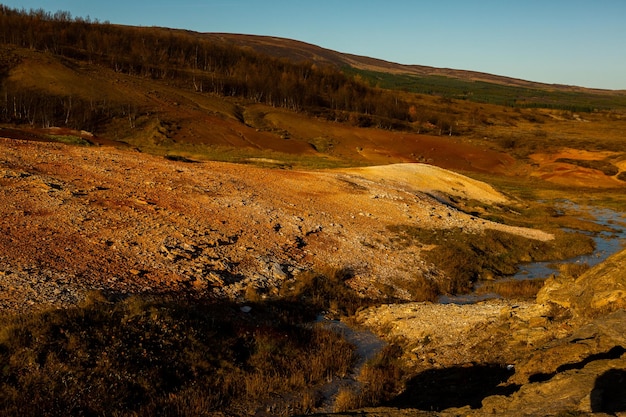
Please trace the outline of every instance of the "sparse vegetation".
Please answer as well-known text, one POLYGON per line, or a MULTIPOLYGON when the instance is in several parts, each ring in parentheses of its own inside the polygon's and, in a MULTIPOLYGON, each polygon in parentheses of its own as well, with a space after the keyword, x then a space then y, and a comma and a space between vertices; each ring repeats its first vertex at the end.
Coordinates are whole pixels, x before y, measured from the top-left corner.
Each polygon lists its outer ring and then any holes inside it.
POLYGON ((93 144, 87 140, 77 136, 63 135, 48 135, 49 138, 55 141, 67 144, 74 145, 85 146, 89 146, 93 144))
POLYGON ((618 167, 607 161, 587 160, 579 160, 567 158, 559 158, 554 162, 560 162, 567 163, 575 165, 586 168, 595 169, 600 171, 604 173, 604 175, 611 176, 618 175, 619 171, 618 167))
MULTIPOLYGON (((326 168, 413 161, 453 166, 463 158, 468 174, 495 185, 519 203, 512 207, 450 197, 450 204, 477 217, 506 224, 551 230, 556 240, 541 242, 491 230, 477 235, 462 229, 431 230, 414 223, 387 227, 389 241, 359 240, 368 251, 390 243, 399 252, 414 244, 436 272, 371 283, 382 298, 369 299, 351 288, 352 271, 343 267, 297 273, 277 294, 251 284, 241 290, 252 312, 245 312, 234 303, 189 297, 189 293, 158 296, 106 297, 97 293, 78 307, 0 316, 0 415, 112 415, 116 416, 261 415, 309 414, 324 401, 322 389, 334 378, 347 376, 355 363, 355 350, 341 335, 311 324, 321 311, 335 317, 349 317, 363 307, 400 300, 434 301, 442 294, 466 293, 480 280, 480 292, 495 292, 505 298, 531 300, 545 280, 498 280, 513 273, 520 262, 563 259, 590 252, 594 244, 588 235, 558 231, 567 228, 597 232, 601 227, 532 201, 541 199, 572 198, 622 210, 626 199, 619 184, 609 183, 608 191, 565 185, 547 183, 537 155, 564 148, 614 153, 554 158, 548 160, 601 171, 595 179, 626 181, 623 170, 626 97, 623 93, 608 94, 516 87, 433 76, 386 74, 295 61, 212 40, 211 36, 157 28, 132 28, 72 17, 68 12, 19 11, 0 5, 0 136, 59 142, 84 146, 113 142, 158 156, 167 167, 209 159, 280 168, 326 168), (472 144, 466 155, 452 157, 443 150, 472 144), (50 76, 41 82, 33 69, 50 76), (491 160, 484 165, 480 155, 489 153, 491 160)), ((487 395, 509 395, 515 387, 502 386, 510 371, 501 364, 429 370, 407 382, 402 341, 392 343, 363 367, 356 386, 340 389, 335 398, 336 412, 383 404, 426 407, 480 405, 474 401, 487 395), (469 395, 462 384, 473 379, 469 395)), ((61 194, 88 201, 76 211, 85 214, 77 223, 95 223, 98 203, 113 211, 117 205, 146 216, 130 224, 137 225, 159 210, 163 223, 181 217, 176 234, 198 237, 201 233, 183 231, 185 200, 157 202, 158 189, 138 189, 122 197, 97 200, 104 186, 69 181, 65 191, 49 186, 44 174, 11 170, 6 171, 5 183, 40 174, 23 188, 41 187, 48 203, 61 194)), ((219 244, 179 252, 204 264, 178 270, 200 275, 223 254, 219 244)), ((207 199, 239 200, 223 194, 222 181, 213 188, 189 185, 185 192, 200 193, 207 199)), ((72 243, 59 246, 69 253, 78 239, 97 243, 98 229, 84 233, 80 225, 71 233, 72 243)), ((210 211, 210 228, 238 228, 221 217, 221 208, 210 211)), ((303 237, 280 231, 286 250, 307 245, 303 237)), ((365 195, 372 190, 358 181, 342 179, 343 190, 365 195)), ((19 212, 45 226, 45 213, 24 203, 19 212)), ((569 280, 586 272, 588 265, 563 265, 560 272, 569 280)), ((570 311, 555 304, 547 320, 571 318, 570 311)), ((279 233, 278 218, 298 205, 272 212, 274 232, 279 233)), ((113 240, 103 239, 98 243, 113 254, 113 240)), ((248 241, 243 247, 253 260, 256 254, 248 241)), ((420 336, 424 346, 433 343, 427 334, 420 336)), ((226 276, 232 269, 230 264, 219 266, 226 276)), ((613 305, 593 314, 603 314, 618 308, 613 305)), ((132 259, 120 260, 124 272, 132 259)), ((407 195, 393 196, 402 205, 407 195)), ((168 174, 173 189, 179 181, 168 174)), ((181 287, 188 284, 182 277, 176 277, 181 287)), ((206 213, 197 209, 194 219, 206 213)))
POLYGON ((335 397, 334 412, 343 412, 355 409, 374 406, 387 402, 402 392, 408 376, 405 366, 401 360, 402 350, 400 344, 392 343, 384 348, 375 358, 366 363, 358 377, 359 385, 355 386, 342 387, 335 397))
POLYGON ((397 343, 391 343, 384 348, 377 356, 366 364, 359 375, 359 381, 363 384, 359 394, 359 406, 364 407, 377 405, 388 401, 400 393, 404 388, 407 376, 407 371, 401 359, 402 351, 401 345, 397 343))
POLYGON ((341 269, 329 268, 325 271, 318 272, 314 271, 306 271, 297 276, 296 281, 293 287, 285 289, 281 296, 284 300, 295 303, 302 303, 311 307, 316 311, 327 311, 335 315, 342 316, 348 316, 353 314, 358 308, 376 303, 375 301, 361 296, 356 292, 347 286, 346 282, 351 276, 351 271, 346 269, 341 269))
POLYGON ((231 415, 246 415, 268 409, 274 415, 309 411, 320 396, 315 390, 332 377, 345 375, 353 364, 353 349, 337 333, 317 327, 305 327, 284 318, 279 307, 256 306, 253 312, 245 315, 236 305, 199 303, 186 300, 150 300, 138 297, 115 301, 97 295, 80 307, 4 317, 0 331, 0 413, 5 416, 42 415, 114 415, 143 416, 172 415, 189 416, 221 411, 231 415))
POLYGON ((477 288, 477 293, 481 294, 494 293, 506 299, 520 299, 529 300, 534 299, 539 291, 544 286, 545 279, 526 279, 522 280, 509 279, 505 280, 500 280, 485 282, 477 288))
POLYGON ((349 72, 358 75, 372 84, 384 88, 407 91, 421 94, 436 95, 446 98, 524 108, 548 108, 579 112, 590 112, 601 109, 626 108, 626 97, 601 94, 594 95, 573 91, 568 92, 555 90, 541 90, 534 88, 511 86, 481 81, 472 81, 442 76, 421 76, 406 74, 385 73, 351 68, 345 68, 349 72))
POLYGON ((436 244, 438 249, 425 251, 425 258, 445 272, 445 277, 437 283, 439 293, 448 294, 467 293, 476 281, 484 279, 492 279, 514 274, 520 262, 542 261, 564 259, 591 252, 594 247, 593 240, 587 236, 574 233, 556 232, 556 240, 549 242, 537 241, 498 231, 491 231, 480 234, 467 233, 459 229, 430 230, 408 225, 387 227, 393 235, 392 239, 398 247, 413 245, 436 244))

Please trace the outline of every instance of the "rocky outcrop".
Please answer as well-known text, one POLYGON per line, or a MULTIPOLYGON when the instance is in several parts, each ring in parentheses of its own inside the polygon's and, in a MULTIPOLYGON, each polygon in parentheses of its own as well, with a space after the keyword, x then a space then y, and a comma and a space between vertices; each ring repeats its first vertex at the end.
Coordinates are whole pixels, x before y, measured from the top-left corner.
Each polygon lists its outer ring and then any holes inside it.
MULTIPOLYGON (((414 409, 434 411, 441 416, 481 416, 486 415, 519 416, 582 415, 626 415, 626 316, 624 292, 626 281, 626 249, 575 279, 550 278, 538 296, 536 302, 519 303, 492 301, 470 305, 447 305, 420 303, 377 307, 361 311, 357 316, 359 322, 388 339, 404 343, 406 364, 417 375, 408 381, 407 390, 386 411, 388 416, 402 416, 414 409)), ((381 415, 381 409, 363 411, 365 415, 381 415)))
POLYGON ((538 295, 537 299, 539 303, 554 303, 571 310, 577 315, 583 317, 592 317, 609 313, 618 309, 626 309, 626 250, 625 250, 610 257, 604 262, 583 274, 575 280, 562 277, 554 277, 547 280, 545 285, 538 295))

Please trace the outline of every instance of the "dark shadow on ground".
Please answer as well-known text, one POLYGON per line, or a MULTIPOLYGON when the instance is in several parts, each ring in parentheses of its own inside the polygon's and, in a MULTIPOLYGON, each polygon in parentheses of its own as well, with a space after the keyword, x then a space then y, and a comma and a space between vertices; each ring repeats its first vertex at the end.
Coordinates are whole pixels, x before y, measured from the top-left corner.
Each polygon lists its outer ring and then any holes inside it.
POLYGON ((559 373, 574 369, 583 369, 588 364, 594 361, 610 359, 619 359, 626 351, 625 347, 620 346, 615 346, 608 351, 590 355, 581 361, 574 363, 565 364, 558 367, 555 372, 549 373, 540 373, 529 376, 529 382, 544 382, 551 379, 559 373))
POLYGON ((483 399, 493 395, 510 395, 519 389, 519 385, 502 385, 515 371, 498 365, 477 365, 465 367, 455 367, 443 369, 430 370, 420 373, 408 382, 406 390, 387 405, 400 408, 409 408, 432 411, 440 411, 448 408, 468 406, 472 408, 479 408, 483 399))
POLYGON ((592 413, 602 413, 613 414, 626 411, 626 370, 622 369, 612 369, 597 377, 593 390, 590 395, 592 413))

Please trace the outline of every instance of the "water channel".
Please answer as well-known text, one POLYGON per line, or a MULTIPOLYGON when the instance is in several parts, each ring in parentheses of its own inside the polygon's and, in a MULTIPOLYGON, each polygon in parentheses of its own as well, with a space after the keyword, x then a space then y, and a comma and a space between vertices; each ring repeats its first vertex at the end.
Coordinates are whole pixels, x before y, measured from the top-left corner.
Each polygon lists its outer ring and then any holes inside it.
MULTIPOLYGON (((514 275, 502 280, 527 280, 547 277, 559 274, 558 264, 575 263, 586 264, 592 267, 604 261, 610 256, 624 248, 626 241, 626 214, 609 209, 594 207, 586 209, 568 201, 563 201, 556 207, 563 210, 581 212, 583 211, 593 217, 595 223, 606 229, 597 233, 587 232, 578 232, 587 234, 593 238, 595 246, 594 252, 591 254, 578 256, 570 259, 555 261, 533 262, 519 265, 519 271, 514 275)), ((437 302, 444 304, 469 304, 500 297, 496 294, 489 293, 483 294, 472 293, 463 295, 441 296, 437 302)), ((565 229, 567 231, 576 232, 575 230, 565 229)))
POLYGON ((350 343, 355 346, 357 359, 350 374, 346 375, 342 378, 333 379, 320 391, 324 399, 324 404, 316 411, 329 413, 333 411, 335 397, 341 388, 351 388, 357 391, 360 389, 360 384, 357 379, 362 369, 368 361, 376 356, 386 345, 384 341, 370 331, 357 329, 349 326, 345 323, 337 320, 328 319, 319 315, 317 323, 325 328, 341 334, 350 343))
MULTIPOLYGON (((559 261, 537 262, 519 265, 519 270, 515 275, 503 279, 518 280, 545 278, 553 274, 559 274, 558 265, 565 263, 587 263, 590 267, 599 264, 615 253, 622 249, 626 244, 626 214, 608 209, 596 208, 584 209, 570 202, 562 202, 558 208, 569 211, 584 212, 592 216, 596 224, 603 226, 603 231, 595 233, 588 233, 594 240, 595 248, 593 253, 559 261)), ((327 319, 320 316, 316 322, 328 329, 341 333, 344 337, 356 347, 356 354, 359 359, 350 374, 342 378, 331 380, 322 390, 324 404, 318 411, 331 412, 333 408, 334 398, 341 388, 350 387, 357 390, 360 388, 357 377, 366 362, 375 356, 386 345, 384 341, 369 331, 352 328, 343 322, 327 319)), ((444 304, 469 304, 500 297, 496 294, 474 294, 439 297, 438 302, 444 304)))

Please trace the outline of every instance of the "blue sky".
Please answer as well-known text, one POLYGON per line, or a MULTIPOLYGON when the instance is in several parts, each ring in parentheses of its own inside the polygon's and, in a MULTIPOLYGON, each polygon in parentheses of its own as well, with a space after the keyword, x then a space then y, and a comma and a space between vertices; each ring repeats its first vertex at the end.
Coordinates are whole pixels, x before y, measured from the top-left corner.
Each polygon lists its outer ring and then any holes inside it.
POLYGON ((342 52, 368 56, 405 64, 415 64, 478 71, 535 81, 611 89, 626 89, 626 0, 398 0, 261 0, 124 0, 93 1, 87 0, 0 0, 2 4, 15 8, 42 8, 51 12, 60 10, 69 11, 72 15, 129 25, 173 27, 202 32, 222 32, 277 36, 299 40, 342 52))

